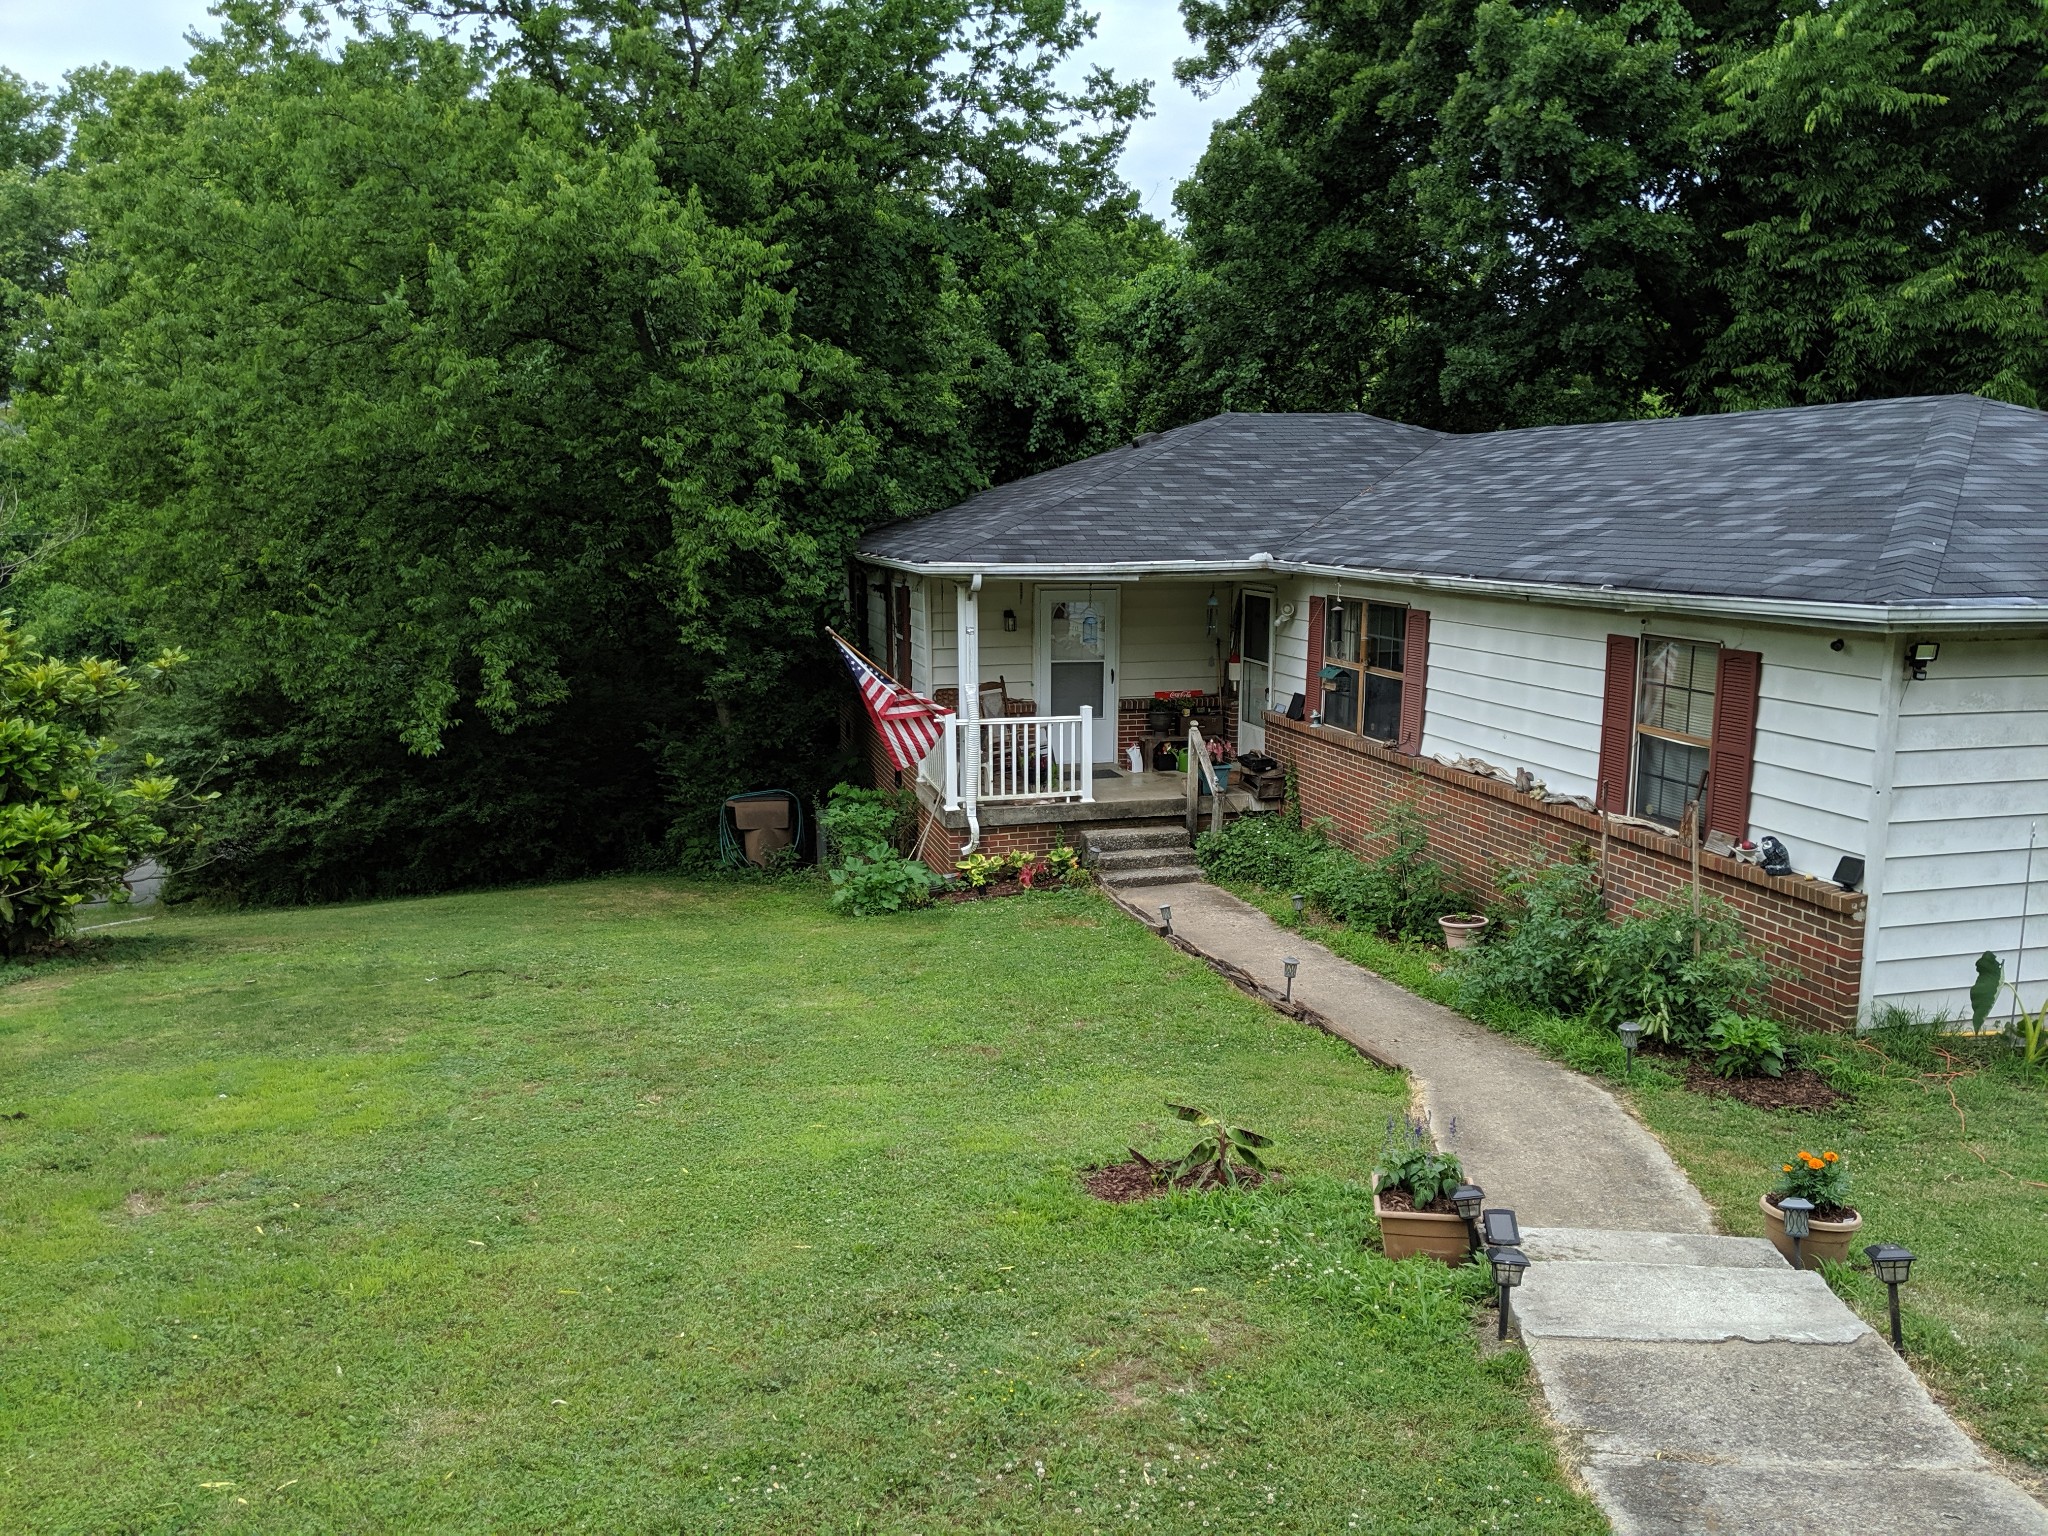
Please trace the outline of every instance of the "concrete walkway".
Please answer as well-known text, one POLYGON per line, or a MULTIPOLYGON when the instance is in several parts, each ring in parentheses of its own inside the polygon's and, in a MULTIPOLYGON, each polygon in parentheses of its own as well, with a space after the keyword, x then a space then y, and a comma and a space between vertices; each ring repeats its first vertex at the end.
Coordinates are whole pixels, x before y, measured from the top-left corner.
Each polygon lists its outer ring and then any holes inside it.
POLYGON ((1176 936, 1278 989, 1283 955, 1301 960, 1293 994, 1367 1055, 1409 1070, 1437 1133, 1495 1205, 1516 1210, 1532 1265, 1514 1303, 1519 1330, 1571 1459, 1622 1536, 1691 1532, 1797 1532, 1804 1536, 1955 1531, 1987 1536, 2048 1536, 2048 1510, 1997 1474, 1897 1356, 1813 1273, 1794 1272, 1766 1241, 1715 1236, 1711 1210, 1658 1142, 1596 1083, 1340 958, 1207 883, 1183 883, 1120 896, 1143 915, 1169 904, 1176 936))

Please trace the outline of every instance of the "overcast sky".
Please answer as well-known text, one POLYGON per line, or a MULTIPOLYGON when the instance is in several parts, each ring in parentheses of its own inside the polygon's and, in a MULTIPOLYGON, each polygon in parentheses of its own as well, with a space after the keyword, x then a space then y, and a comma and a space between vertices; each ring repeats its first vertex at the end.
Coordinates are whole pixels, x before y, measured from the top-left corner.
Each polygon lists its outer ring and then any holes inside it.
MULTIPOLYGON (((1170 69, 1175 58, 1190 51, 1174 0, 1092 0, 1101 17, 1090 60, 1110 66, 1121 79, 1143 78, 1152 80, 1155 115, 1133 129, 1124 162, 1124 174, 1156 215, 1170 217, 1172 186, 1187 174, 1206 143, 1211 122, 1236 110, 1249 94, 1251 81, 1241 76, 1217 96, 1203 101, 1174 83, 1170 69)), ((188 54, 182 36, 190 28, 210 29, 205 0, 0 0, 0 62, 31 80, 52 86, 71 67, 105 61, 144 69, 181 64, 188 54)))

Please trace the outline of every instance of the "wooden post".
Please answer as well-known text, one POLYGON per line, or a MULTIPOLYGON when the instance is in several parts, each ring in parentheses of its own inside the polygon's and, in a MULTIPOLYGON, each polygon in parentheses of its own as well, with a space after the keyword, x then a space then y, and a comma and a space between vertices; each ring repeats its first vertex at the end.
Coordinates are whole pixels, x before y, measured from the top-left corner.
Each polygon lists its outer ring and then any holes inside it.
POLYGON ((1702 950, 1699 927, 1700 907, 1700 841, 1698 836, 1699 802, 1688 802, 1680 830, 1687 842, 1690 861, 1691 887, 1691 909, 1693 921, 1692 949, 1696 959, 1702 950))
POLYGON ((1199 729, 1190 722, 1187 737, 1188 762, 1185 783, 1185 815, 1187 836, 1192 846, 1196 836, 1198 823, 1198 780, 1199 767, 1198 750, 1202 747, 1199 729))

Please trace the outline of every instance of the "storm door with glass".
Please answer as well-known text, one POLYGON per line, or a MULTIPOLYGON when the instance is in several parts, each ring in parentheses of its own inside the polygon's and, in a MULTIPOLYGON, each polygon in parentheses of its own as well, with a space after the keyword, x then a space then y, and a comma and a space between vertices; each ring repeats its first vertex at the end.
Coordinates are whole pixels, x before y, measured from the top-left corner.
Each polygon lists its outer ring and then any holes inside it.
POLYGON ((1263 714, 1270 706, 1270 683, 1273 630, 1271 595, 1262 593, 1245 593, 1241 602, 1239 647, 1240 671, 1238 706, 1237 745, 1240 752, 1262 752, 1264 747, 1263 714))
POLYGON ((1114 586, 1085 588, 1042 588, 1038 594, 1038 688, 1041 712, 1055 717, 1075 715, 1084 704, 1093 712, 1093 760, 1107 764, 1115 757, 1118 590, 1114 586))

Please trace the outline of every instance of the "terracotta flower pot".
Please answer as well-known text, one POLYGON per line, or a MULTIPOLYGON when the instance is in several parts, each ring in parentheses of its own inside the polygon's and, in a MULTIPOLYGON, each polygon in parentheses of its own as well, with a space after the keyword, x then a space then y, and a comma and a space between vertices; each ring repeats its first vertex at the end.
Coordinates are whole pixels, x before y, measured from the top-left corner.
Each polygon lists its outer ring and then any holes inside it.
POLYGON ((1389 1210, 1377 1192, 1374 1196, 1374 1211, 1380 1226, 1384 1251, 1387 1257, 1396 1260, 1417 1255, 1432 1257, 1454 1267, 1465 1263, 1471 1251, 1469 1229, 1463 1218, 1454 1213, 1389 1210))
POLYGON ((1483 915, 1469 914, 1458 914, 1439 918, 1439 922, 1447 947, 1453 950, 1465 949, 1476 943, 1484 929, 1489 925, 1489 919, 1483 915))
MULTIPOLYGON (((1843 1223, 1811 1219, 1809 1233, 1799 1244, 1800 1257, 1807 1269, 1817 1269, 1821 1260, 1847 1262, 1852 1239, 1862 1225, 1859 1212, 1843 1223)), ((1765 1217, 1768 1238, 1789 1263, 1795 1263, 1793 1242, 1785 1233, 1783 1216, 1766 1194, 1759 1202, 1765 1217)))

